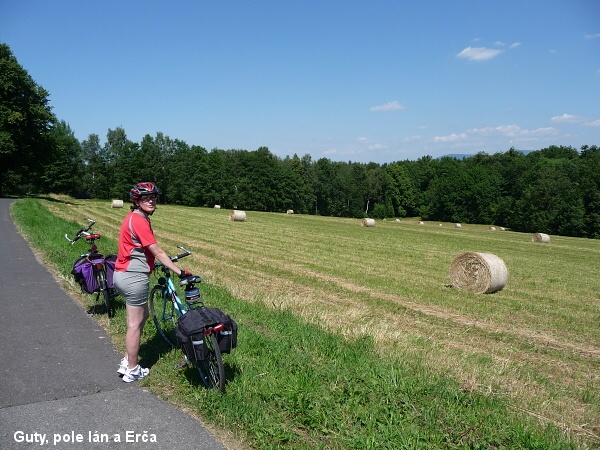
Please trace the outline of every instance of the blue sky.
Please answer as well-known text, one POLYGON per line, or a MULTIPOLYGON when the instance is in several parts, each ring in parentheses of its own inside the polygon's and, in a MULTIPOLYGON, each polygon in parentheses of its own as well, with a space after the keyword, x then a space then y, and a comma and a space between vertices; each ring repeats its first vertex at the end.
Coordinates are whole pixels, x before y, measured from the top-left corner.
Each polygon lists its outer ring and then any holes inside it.
POLYGON ((261 0, 185 1, 82 1, 0 0, 0 42, 6 43, 32 78, 49 92, 54 113, 69 124, 80 141, 95 133, 104 141, 108 130, 123 127, 129 139, 139 143, 145 134, 162 134, 207 148, 254 150, 263 145, 280 157, 310 154, 313 159, 383 163, 452 153, 501 152, 509 149, 534 150, 553 145, 600 145, 600 0, 465 0, 265 1, 261 0))

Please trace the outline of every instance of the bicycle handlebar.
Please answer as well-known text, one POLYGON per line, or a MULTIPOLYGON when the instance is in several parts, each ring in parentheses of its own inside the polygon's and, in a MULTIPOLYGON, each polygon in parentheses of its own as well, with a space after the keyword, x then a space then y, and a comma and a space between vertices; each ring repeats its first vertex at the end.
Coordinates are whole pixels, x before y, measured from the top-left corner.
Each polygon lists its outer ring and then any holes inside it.
MULTIPOLYGON (((177 248, 181 249, 184 253, 174 256, 170 256, 171 261, 174 262, 178 261, 178 260, 188 256, 191 255, 191 252, 182 246, 177 246, 177 248)), ((160 267, 164 265, 159 261, 155 261, 155 267, 160 267)))
POLYGON ((76 234, 74 238, 70 239, 67 234, 65 234, 65 238, 72 244, 73 244, 83 236, 85 236, 90 235, 89 231, 93 226, 96 222, 95 220, 89 218, 85 218, 86 222, 87 221, 91 223, 86 227, 81 228, 76 234))

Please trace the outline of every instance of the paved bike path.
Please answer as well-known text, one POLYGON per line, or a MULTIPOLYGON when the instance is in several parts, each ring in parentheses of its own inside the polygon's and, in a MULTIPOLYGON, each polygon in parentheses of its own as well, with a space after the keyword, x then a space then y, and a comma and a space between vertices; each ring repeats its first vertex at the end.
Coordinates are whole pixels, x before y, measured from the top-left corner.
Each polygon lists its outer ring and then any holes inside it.
POLYGON ((10 199, 0 198, 0 450, 40 448, 65 449, 118 448, 224 450, 224 446, 208 433, 197 420, 146 391, 135 383, 125 383, 117 376, 116 369, 121 356, 114 348, 108 335, 59 285, 36 257, 22 236, 17 232, 9 213, 10 199))

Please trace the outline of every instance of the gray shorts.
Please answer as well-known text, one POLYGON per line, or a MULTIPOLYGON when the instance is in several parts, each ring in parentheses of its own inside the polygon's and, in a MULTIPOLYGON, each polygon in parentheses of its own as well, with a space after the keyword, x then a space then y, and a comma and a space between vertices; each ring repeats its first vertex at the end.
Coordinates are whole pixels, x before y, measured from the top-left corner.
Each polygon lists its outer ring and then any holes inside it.
POLYGON ((142 306, 147 303, 149 290, 149 274, 142 272, 125 272, 115 271, 113 278, 115 287, 125 300, 127 305, 136 306, 142 306))

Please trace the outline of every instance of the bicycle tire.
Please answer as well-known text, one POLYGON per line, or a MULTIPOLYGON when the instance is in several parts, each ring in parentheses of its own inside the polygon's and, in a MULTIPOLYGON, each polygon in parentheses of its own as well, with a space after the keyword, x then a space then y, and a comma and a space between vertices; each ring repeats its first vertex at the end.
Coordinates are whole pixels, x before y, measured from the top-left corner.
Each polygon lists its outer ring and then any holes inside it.
POLYGON ((177 341, 175 335, 175 328, 177 324, 177 316, 173 302, 168 299, 164 294, 165 287, 155 286, 151 291, 149 299, 149 308, 153 321, 158 332, 164 341, 172 347, 176 347, 177 341))
POLYGON ((195 363, 199 377, 207 389, 218 389, 219 392, 224 393, 225 389, 225 372, 221 352, 219 348, 217 338, 214 333, 204 337, 205 343, 208 349, 208 355, 206 359, 202 361, 196 361, 195 363))
POLYGON ((110 319, 114 316, 114 312, 112 308, 112 296, 110 290, 107 285, 106 276, 103 270, 98 270, 98 281, 103 299, 106 309, 107 315, 110 319))

